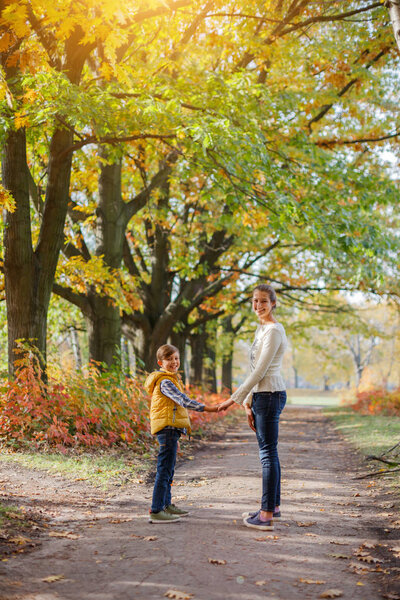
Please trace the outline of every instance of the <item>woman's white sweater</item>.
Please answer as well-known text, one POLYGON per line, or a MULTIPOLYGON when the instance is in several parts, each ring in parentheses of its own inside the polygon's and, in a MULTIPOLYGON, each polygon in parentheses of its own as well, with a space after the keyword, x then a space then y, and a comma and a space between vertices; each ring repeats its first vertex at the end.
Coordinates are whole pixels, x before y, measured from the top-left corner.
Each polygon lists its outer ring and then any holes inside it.
POLYGON ((285 383, 280 372, 283 356, 287 347, 287 340, 284 328, 280 323, 266 323, 258 326, 255 334, 255 338, 250 351, 250 365, 251 373, 237 390, 232 394, 231 399, 239 404, 245 404, 251 406, 252 402, 252 394, 255 392, 269 392, 282 391, 286 389, 285 383))

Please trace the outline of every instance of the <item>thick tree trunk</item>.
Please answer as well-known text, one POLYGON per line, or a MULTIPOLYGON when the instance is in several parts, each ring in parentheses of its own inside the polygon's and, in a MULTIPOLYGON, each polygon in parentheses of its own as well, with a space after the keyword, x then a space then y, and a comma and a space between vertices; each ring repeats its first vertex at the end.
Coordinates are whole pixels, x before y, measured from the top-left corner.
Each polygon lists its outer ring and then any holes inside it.
POLYGON ((234 330, 232 322, 233 316, 228 316, 222 320, 222 324, 224 335, 224 343, 222 359, 221 391, 228 391, 231 395, 232 391, 232 375, 233 363, 234 341, 234 330))
POLYGON ((216 359, 216 333, 213 328, 208 334, 206 338, 205 352, 204 371, 204 383, 207 389, 212 393, 217 393, 216 359))
POLYGON ((179 332, 172 332, 170 339, 171 344, 178 348, 180 355, 180 370, 184 383, 186 383, 189 374, 188 371, 187 359, 186 348, 186 337, 183 333, 179 332))
MULTIPOLYGON (((111 269, 118 269, 121 265, 123 254, 123 245, 126 224, 124 208, 121 192, 121 164, 119 161, 111 164, 101 164, 99 179, 99 201, 96 211, 96 246, 95 255, 102 256, 106 265, 111 269)), ((121 351, 121 323, 120 310, 109 297, 100 295, 93 291, 89 296, 90 311, 87 315, 89 338, 89 360, 95 361, 107 366, 111 366, 120 359, 121 351)))
POLYGON ((233 347, 231 353, 223 357, 222 364, 222 373, 221 390, 222 392, 227 391, 231 394, 232 392, 232 386, 233 380, 232 382, 233 359, 233 347))
POLYGON ((89 295, 90 315, 87 319, 88 326, 89 346, 89 360, 99 363, 108 367, 114 364, 120 358, 121 338, 121 323, 119 307, 112 304, 109 298, 105 296, 100 296, 94 292, 89 295))
POLYGON ((13 375, 16 344, 16 340, 38 340, 39 332, 35 326, 34 316, 36 312, 35 283, 37 279, 37 266, 34 255, 31 238, 30 206, 29 201, 29 184, 26 157, 26 138, 24 129, 9 132, 4 148, 2 163, 3 186, 11 193, 15 201, 16 209, 13 213, 9 212, 5 213, 4 256, 5 287, 7 310, 8 344, 8 362, 10 375, 13 375))
POLYGON ((201 386, 203 382, 203 367, 204 351, 206 335, 204 331, 199 333, 193 334, 190 337, 191 356, 190 365, 190 369, 189 380, 191 385, 201 386))

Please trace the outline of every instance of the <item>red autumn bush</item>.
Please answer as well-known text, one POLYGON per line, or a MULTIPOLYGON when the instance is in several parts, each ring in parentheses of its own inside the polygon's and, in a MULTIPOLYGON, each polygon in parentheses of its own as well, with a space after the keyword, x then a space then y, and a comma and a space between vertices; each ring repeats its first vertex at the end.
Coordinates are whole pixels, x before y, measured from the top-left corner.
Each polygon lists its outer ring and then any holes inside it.
MULTIPOLYGON (((139 448, 152 444, 154 438, 150 435, 149 418, 149 398, 144 392, 141 383, 136 379, 127 378, 117 370, 102 372, 94 365, 89 366, 85 373, 74 371, 66 373, 54 367, 49 368, 48 383, 43 382, 39 359, 36 355, 24 353, 18 363, 18 368, 14 380, 3 382, 0 388, 0 440, 17 447, 33 442, 36 446, 77 447, 109 447, 116 444, 139 448)), ((194 431, 202 429, 206 423, 223 418, 223 414, 190 411, 194 431)), ((192 390, 188 393, 200 402, 217 403, 223 399, 218 395, 209 396, 200 390, 192 390)))
POLYGON ((400 416, 400 388, 390 392, 382 388, 376 388, 356 393, 356 401, 351 404, 352 409, 363 414, 378 414, 394 416, 400 416))

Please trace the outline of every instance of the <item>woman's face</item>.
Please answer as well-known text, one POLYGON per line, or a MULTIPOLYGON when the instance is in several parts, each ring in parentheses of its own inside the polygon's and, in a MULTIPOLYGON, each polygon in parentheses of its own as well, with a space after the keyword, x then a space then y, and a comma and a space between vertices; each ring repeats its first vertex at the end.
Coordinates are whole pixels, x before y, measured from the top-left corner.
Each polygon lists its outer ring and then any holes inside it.
POLYGON ((253 298, 252 305, 254 311, 259 318, 260 322, 267 322, 272 320, 272 310, 276 304, 271 301, 268 293, 259 290, 255 290, 253 294, 253 298))

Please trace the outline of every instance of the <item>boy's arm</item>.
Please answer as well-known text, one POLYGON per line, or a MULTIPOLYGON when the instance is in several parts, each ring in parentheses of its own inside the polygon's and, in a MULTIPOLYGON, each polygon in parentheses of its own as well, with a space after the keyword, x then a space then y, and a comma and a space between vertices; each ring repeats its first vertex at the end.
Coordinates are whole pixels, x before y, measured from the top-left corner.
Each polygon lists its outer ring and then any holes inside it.
POLYGON ((167 379, 162 379, 160 386, 161 392, 176 403, 188 409, 196 411, 201 412, 205 410, 205 405, 194 400, 189 398, 186 394, 180 391, 171 380, 167 379))

